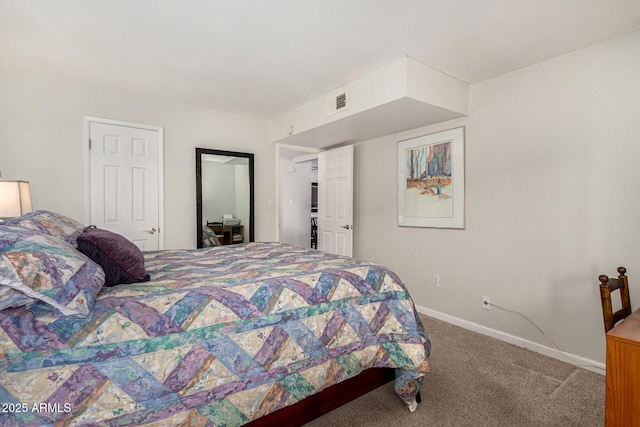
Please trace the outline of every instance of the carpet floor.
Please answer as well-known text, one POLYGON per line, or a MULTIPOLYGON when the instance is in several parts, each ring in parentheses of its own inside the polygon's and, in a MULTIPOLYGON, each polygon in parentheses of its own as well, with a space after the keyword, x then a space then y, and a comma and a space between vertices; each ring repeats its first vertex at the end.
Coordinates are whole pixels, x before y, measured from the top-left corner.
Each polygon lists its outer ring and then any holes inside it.
POLYGON ((539 354, 426 316, 420 316, 432 342, 433 350, 430 358, 431 370, 422 386, 422 402, 412 414, 395 394, 392 382, 308 424, 307 427, 335 426, 349 426, 386 427, 395 425, 404 427, 421 426, 515 426, 519 427, 536 426, 604 426, 605 376, 539 354))

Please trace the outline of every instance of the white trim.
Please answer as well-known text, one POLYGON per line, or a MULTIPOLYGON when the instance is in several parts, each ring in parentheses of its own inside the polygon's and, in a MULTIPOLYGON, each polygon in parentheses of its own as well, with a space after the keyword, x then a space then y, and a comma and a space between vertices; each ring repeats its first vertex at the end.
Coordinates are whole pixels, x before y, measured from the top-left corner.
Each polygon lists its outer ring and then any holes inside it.
POLYGON ((276 143, 275 156, 275 202, 275 241, 280 242, 280 222, 279 215, 280 217, 279 208, 279 192, 280 180, 279 176, 280 160, 280 149, 281 147, 279 143, 276 143))
POLYGON ((275 181, 276 185, 275 198, 275 223, 276 227, 275 232, 275 241, 280 242, 280 230, 279 193, 280 180, 279 178, 280 162, 280 149, 294 151, 308 154, 296 157, 297 158, 292 160, 295 162, 298 158, 309 156, 309 159, 317 158, 319 152, 325 151, 322 149, 293 145, 282 143, 275 143, 276 150, 275 151, 275 171, 276 177, 275 181))
POLYGON ((130 127, 138 129, 142 129, 156 131, 162 131, 163 129, 162 127, 153 125, 149 125, 131 122, 122 121, 118 120, 108 119, 101 118, 89 116, 83 116, 85 123, 94 122, 98 123, 114 125, 119 126, 130 127))
POLYGON ((87 116, 83 116, 83 137, 82 141, 84 164, 84 212, 85 210, 84 219, 84 224, 89 225, 90 223, 90 207, 91 186, 90 161, 91 163, 89 146, 90 134, 90 123, 95 118, 87 116))
POLYGON ((158 157, 158 165, 159 169, 158 178, 159 191, 158 196, 159 217, 158 218, 160 234, 159 238, 158 247, 159 251, 164 249, 164 237, 166 234, 165 230, 164 217, 164 151, 164 132, 163 127, 154 127, 158 133, 159 144, 158 157))
POLYGON ((90 128, 90 123, 97 123, 128 127, 149 130, 158 132, 158 139, 159 143, 158 150, 158 183, 159 187, 158 202, 159 209, 158 226, 160 231, 158 245, 158 249, 164 249, 164 237, 165 233, 164 220, 164 158, 163 154, 164 150, 164 139, 163 127, 109 119, 87 116, 83 116, 83 135, 84 175, 85 225, 90 223, 90 198, 91 194, 90 177, 90 152, 89 148, 90 128))
POLYGON ((312 147, 301 146, 282 143, 276 143, 276 146, 293 151, 303 152, 308 153, 318 153, 324 151, 324 149, 323 149, 312 147))
POLYGON ((295 163, 302 163, 313 160, 318 158, 318 153, 311 153, 309 154, 302 155, 294 158, 291 160, 295 163))
POLYGON ((416 309, 420 313, 465 329, 503 341, 516 346, 525 348, 530 350, 555 359, 563 361, 599 374, 604 374, 606 364, 562 351, 516 336, 475 323, 440 312, 420 306, 416 305, 416 309))

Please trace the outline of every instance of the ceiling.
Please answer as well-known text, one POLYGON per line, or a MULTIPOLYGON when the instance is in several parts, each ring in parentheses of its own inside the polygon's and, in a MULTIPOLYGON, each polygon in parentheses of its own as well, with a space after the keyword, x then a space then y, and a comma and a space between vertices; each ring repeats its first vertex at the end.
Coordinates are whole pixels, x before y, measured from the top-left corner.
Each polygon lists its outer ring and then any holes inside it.
POLYGON ((571 51, 640 29, 640 0, 227 0, 0 0, 0 69, 9 65, 18 69, 57 75, 78 81, 246 115, 270 118, 289 111, 407 55, 467 83, 473 83, 571 51))

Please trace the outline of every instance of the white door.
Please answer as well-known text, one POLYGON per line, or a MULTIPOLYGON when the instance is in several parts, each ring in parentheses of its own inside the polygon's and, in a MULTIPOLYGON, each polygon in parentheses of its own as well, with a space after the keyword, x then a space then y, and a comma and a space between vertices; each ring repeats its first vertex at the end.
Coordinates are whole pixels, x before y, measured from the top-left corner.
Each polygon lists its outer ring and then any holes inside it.
POLYGON ((112 231, 122 235, 144 250, 156 250, 162 248, 160 236, 162 180, 162 144, 161 129, 154 129, 102 122, 88 120, 87 124, 90 141, 89 146, 89 194, 89 223, 98 227, 112 231))
POLYGON ((318 153, 318 248, 323 251, 346 256, 352 256, 353 229, 353 146, 351 145, 318 153))

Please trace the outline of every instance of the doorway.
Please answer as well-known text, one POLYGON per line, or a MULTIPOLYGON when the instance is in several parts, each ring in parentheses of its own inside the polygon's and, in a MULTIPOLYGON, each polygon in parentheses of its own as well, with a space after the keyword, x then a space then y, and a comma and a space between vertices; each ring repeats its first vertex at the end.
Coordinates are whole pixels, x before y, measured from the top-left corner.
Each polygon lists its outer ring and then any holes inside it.
POLYGON ((276 235, 278 241, 306 247, 312 247, 326 252, 349 256, 353 254, 353 145, 348 145, 326 150, 280 144, 276 144, 277 192, 277 226, 276 235), (313 190, 317 190, 317 206, 313 205, 313 190))
POLYGON ((85 222, 122 235, 137 245, 142 250, 155 250, 164 248, 163 235, 163 129, 159 127, 92 117, 84 117, 85 140, 85 222))
POLYGON ((313 207, 313 197, 314 183, 318 182, 317 165, 317 157, 320 150, 304 147, 286 146, 279 143, 276 151, 277 159, 276 163, 277 171, 277 233, 278 241, 297 245, 309 248, 317 247, 317 228, 314 235, 314 221, 317 221, 317 206, 313 207))

